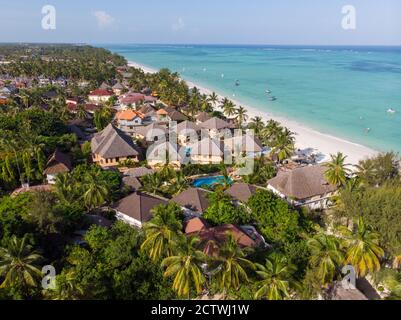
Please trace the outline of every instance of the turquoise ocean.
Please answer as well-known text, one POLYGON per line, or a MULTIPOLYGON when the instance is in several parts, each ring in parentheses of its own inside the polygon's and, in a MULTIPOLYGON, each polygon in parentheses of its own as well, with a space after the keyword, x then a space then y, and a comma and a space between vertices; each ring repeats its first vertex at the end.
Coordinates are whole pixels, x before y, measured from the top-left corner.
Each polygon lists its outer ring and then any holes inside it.
POLYGON ((185 79, 193 82, 257 109, 296 121, 310 128, 382 151, 394 151, 401 152, 401 47, 375 47, 267 46, 181 45, 101 45, 109 50, 122 55, 128 60, 156 69, 167 67, 171 70, 179 73, 185 79), (270 101, 265 90, 270 90, 276 101, 270 101), (388 109, 394 109, 396 113, 388 113, 388 109))

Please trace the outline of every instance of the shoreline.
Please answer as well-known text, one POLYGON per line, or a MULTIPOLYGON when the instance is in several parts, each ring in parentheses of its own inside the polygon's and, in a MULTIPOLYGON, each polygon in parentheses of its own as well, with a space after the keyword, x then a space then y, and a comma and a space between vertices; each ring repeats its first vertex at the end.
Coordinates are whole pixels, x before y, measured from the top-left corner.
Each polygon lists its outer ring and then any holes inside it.
MULTIPOLYGON (((318 162, 326 162, 330 160, 330 155, 340 152, 347 156, 346 162, 355 165, 361 160, 377 155, 379 152, 363 145, 345 140, 328 134, 322 133, 290 119, 272 114, 267 111, 261 111, 256 108, 240 102, 240 101, 230 98, 237 106, 242 105, 248 112, 249 119, 259 115, 265 121, 272 119, 279 122, 284 126, 288 128, 295 133, 295 148, 303 150, 308 149, 312 149, 316 152, 321 153, 324 157, 318 162)), ((133 67, 142 69, 145 73, 156 73, 157 70, 137 63, 133 61, 128 61, 128 65, 133 67)), ((195 87, 199 89, 200 93, 209 95, 214 91, 208 88, 200 86, 190 81, 184 79, 190 88, 195 87)), ((214 90, 221 100, 225 96, 220 94, 214 90)))

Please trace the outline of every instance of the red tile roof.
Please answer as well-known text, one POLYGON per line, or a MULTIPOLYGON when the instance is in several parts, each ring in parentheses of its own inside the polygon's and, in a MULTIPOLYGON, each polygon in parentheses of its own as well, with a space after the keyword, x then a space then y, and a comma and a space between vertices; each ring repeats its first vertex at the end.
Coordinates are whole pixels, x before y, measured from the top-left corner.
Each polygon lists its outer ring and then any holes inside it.
POLYGON ((121 103, 127 105, 136 103, 145 100, 145 95, 138 93, 129 93, 121 97, 120 102, 121 103))
POLYGON ((140 112, 127 109, 129 110, 120 111, 117 113, 116 118, 119 120, 123 120, 130 121, 136 118, 136 117, 140 117, 142 120, 144 117, 144 115, 140 112))
POLYGON ((91 96, 113 96, 114 93, 112 91, 103 89, 97 89, 93 91, 88 95, 91 96))

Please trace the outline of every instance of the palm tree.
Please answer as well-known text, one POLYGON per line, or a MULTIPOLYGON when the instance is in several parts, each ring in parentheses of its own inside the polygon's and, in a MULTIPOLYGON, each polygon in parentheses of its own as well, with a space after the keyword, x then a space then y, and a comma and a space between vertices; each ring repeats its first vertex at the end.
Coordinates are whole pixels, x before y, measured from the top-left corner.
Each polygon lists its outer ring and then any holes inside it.
POLYGON ((321 285, 325 286, 332 282, 338 270, 339 266, 343 263, 344 259, 343 254, 340 249, 340 245, 339 241, 336 237, 324 234, 322 231, 317 234, 306 242, 311 253, 310 262, 311 267, 315 270, 315 274, 321 285))
POLYGON ((270 146, 277 136, 282 133, 283 129, 277 121, 273 120, 269 120, 266 125, 261 131, 261 138, 264 144, 270 146))
POLYGON ((339 152, 335 155, 331 155, 331 162, 330 162, 326 164, 325 165, 327 169, 325 173, 325 176, 328 182, 339 187, 345 184, 345 183, 347 179, 347 174, 351 173, 349 168, 347 168, 350 164, 346 164, 345 161, 347 157, 345 156, 340 152, 339 152))
POLYGON ((20 286, 25 290, 38 284, 38 280, 42 278, 42 273, 37 263, 43 258, 37 251, 32 250, 32 246, 28 244, 27 235, 20 239, 19 240, 14 234, 11 238, 7 247, 0 247, 0 275, 5 278, 0 288, 20 286))
POLYGON ((251 123, 249 124, 249 128, 253 130, 254 130, 256 136, 259 136, 264 127, 264 123, 262 118, 258 116, 255 117, 251 119, 251 123))
POLYGON ((355 166, 357 170, 355 173, 356 175, 360 180, 362 184, 369 185, 374 185, 378 182, 377 181, 376 177, 377 173, 376 167, 374 159, 365 159, 367 160, 360 161, 358 165, 355 166))
POLYGON ((275 139, 273 142, 271 154, 273 155, 277 155, 279 161, 281 162, 290 157, 294 154, 295 146, 295 139, 293 135, 294 135, 289 129, 285 128, 275 139))
POLYGON ((246 250, 241 249, 238 244, 234 237, 231 233, 228 233, 226 241, 222 245, 219 250, 219 254, 218 259, 221 263, 222 269, 217 275, 217 279, 221 288, 222 288, 226 294, 226 291, 231 289, 238 290, 240 286, 242 281, 249 282, 248 278, 247 269, 254 269, 255 267, 251 261, 246 258, 246 250))
POLYGON ((181 234, 182 226, 181 222, 176 217, 177 208, 175 204, 171 204, 167 206, 163 205, 155 207, 152 211, 154 216, 150 222, 146 224, 144 228, 146 237, 141 246, 141 250, 147 252, 152 260, 156 261, 166 256, 171 256, 173 245, 177 239, 181 234))
POLYGON ((227 99, 225 102, 223 99, 223 113, 228 117, 234 116, 236 113, 235 104, 231 101, 227 99))
POLYGON ((186 297, 190 298, 191 289, 195 289, 196 293, 199 295, 202 291, 205 280, 200 267, 206 259, 205 254, 196 248, 199 243, 199 239, 195 237, 188 238, 184 236, 178 243, 176 247, 175 252, 172 256, 165 258, 162 262, 162 267, 166 268, 164 275, 166 277, 174 277, 173 284, 173 288, 180 297, 186 297))
POLYGON ((159 193, 162 188, 163 185, 163 181, 158 173, 153 173, 155 174, 150 174, 143 177, 142 180, 143 186, 142 188, 143 190, 152 194, 156 194, 159 193))
POLYGON ((88 116, 84 106, 83 105, 79 105, 77 108, 76 114, 76 118, 79 119, 83 120, 87 118, 87 116, 88 116))
POLYGON ((65 200, 63 201, 69 202, 73 201, 75 192, 73 192, 77 190, 74 190, 75 182, 72 174, 68 173, 61 173, 63 174, 58 174, 56 177, 56 191, 60 199, 65 200))
POLYGON ((292 276, 295 271, 295 267, 288 262, 285 256, 276 254, 274 254, 266 259, 265 265, 255 264, 257 270, 256 272, 261 279, 261 280, 257 282, 258 289, 255 294, 255 299, 265 298, 267 300, 282 300, 290 296, 289 292, 291 285, 292 287, 293 280, 292 276))
POLYGON ((247 110, 241 106, 235 111, 236 115, 236 119, 238 126, 242 127, 242 126, 247 120, 248 119, 247 110))
POLYGON ((212 112, 213 110, 213 109, 210 104, 208 99, 207 96, 203 96, 201 99, 200 108, 203 112, 212 112))
POLYGON ((372 231, 371 227, 365 224, 364 220, 361 216, 352 231, 345 227, 341 227, 340 230, 345 238, 346 250, 346 263, 350 264, 354 267, 356 272, 359 277, 365 277, 368 273, 378 271, 380 270, 380 259, 384 257, 384 250, 379 245, 379 235, 372 231))
POLYGON ((47 290, 44 297, 54 300, 82 300, 85 296, 85 292, 81 284, 77 281, 75 271, 71 270, 67 272, 64 272, 56 278, 56 288, 53 290, 47 290))
POLYGON ((248 175, 244 175, 242 178, 243 181, 249 184, 266 185, 267 181, 271 179, 275 176, 277 171, 276 170, 272 162, 269 161, 263 156, 259 157, 254 159, 254 166, 253 173, 248 175))
POLYGON ((209 95, 209 99, 208 99, 211 104, 215 107, 219 100, 219 99, 218 95, 214 92, 213 92, 209 95))
POLYGON ((170 181, 168 189, 169 189, 169 193, 175 196, 179 194, 185 190, 189 187, 189 182, 185 175, 184 176, 183 172, 179 171, 180 172, 174 172, 174 178, 170 181))
POLYGON ((83 200, 89 211, 105 203, 107 198, 109 194, 109 191, 106 185, 95 179, 92 175, 89 174, 85 176, 83 186, 84 193, 83 194, 83 200))

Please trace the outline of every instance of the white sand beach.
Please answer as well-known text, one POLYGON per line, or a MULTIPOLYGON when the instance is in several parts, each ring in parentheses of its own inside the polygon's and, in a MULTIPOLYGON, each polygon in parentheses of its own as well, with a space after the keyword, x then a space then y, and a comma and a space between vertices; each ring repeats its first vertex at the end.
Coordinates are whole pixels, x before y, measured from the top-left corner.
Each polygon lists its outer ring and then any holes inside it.
MULTIPOLYGON (((259 115, 265 121, 271 119, 276 120, 296 134, 296 148, 301 150, 314 149, 314 151, 323 154, 319 162, 324 162, 330 160, 330 154, 341 152, 347 156, 347 163, 356 164, 361 160, 373 156, 379 152, 365 146, 344 140, 331 135, 321 133, 296 122, 296 121, 281 117, 276 116, 266 111, 261 111, 248 105, 242 103, 233 99, 231 99, 237 106, 241 105, 248 110, 249 119, 259 115)), ((146 73, 155 73, 157 70, 144 66, 135 62, 129 61, 129 66, 143 69, 146 73)), ((202 94, 210 94, 214 91, 186 80, 187 84, 191 87, 197 87, 202 94)), ((219 96, 220 100, 224 97, 215 91, 219 96)))

